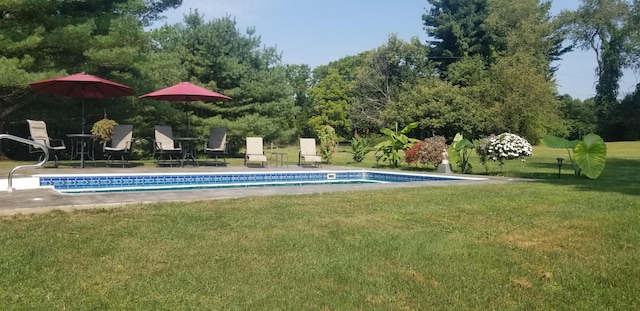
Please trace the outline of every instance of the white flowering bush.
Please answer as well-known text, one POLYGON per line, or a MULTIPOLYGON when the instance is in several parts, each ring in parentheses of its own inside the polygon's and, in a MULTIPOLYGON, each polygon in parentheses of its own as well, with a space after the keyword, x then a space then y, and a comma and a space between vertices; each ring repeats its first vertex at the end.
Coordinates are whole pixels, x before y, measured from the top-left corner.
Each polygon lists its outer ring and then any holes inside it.
POLYGON ((488 141, 482 148, 476 148, 476 153, 483 159, 497 161, 502 165, 505 160, 518 159, 525 160, 524 158, 532 155, 532 146, 527 140, 517 135, 509 133, 503 133, 499 135, 487 137, 488 141))

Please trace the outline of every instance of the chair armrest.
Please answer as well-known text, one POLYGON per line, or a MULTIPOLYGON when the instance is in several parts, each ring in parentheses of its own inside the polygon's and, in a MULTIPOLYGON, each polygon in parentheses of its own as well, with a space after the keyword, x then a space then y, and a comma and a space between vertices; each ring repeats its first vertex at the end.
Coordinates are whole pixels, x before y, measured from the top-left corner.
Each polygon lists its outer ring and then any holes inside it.
POLYGON ((57 139, 49 138, 49 140, 52 148, 53 147, 64 147, 66 148, 65 144, 63 139, 57 139), (54 143, 55 141, 55 145, 54 143))
MULTIPOLYGON (((29 152, 30 153, 36 153, 43 152, 45 151, 37 146, 29 144, 28 146, 29 152)), ((45 141, 38 140, 34 139, 31 135, 27 138, 37 143, 39 143, 46 146, 45 141)))

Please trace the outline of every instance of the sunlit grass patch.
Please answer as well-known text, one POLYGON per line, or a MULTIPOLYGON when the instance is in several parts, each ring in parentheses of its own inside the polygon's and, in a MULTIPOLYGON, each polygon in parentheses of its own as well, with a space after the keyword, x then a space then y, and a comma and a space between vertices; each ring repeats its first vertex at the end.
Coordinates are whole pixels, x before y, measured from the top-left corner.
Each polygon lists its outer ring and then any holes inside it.
POLYGON ((418 310, 464 309, 587 310, 599 309, 634 310, 640 305, 640 265, 640 199, 640 157, 623 151, 625 144, 613 144, 610 164, 598 181, 573 176, 567 169, 559 180, 554 162, 557 150, 541 150, 529 162, 513 164, 513 176, 536 176, 538 181, 457 187, 429 187, 200 201, 144 204, 122 208, 12 216, 0 219, 0 305, 9 309, 102 309, 153 310, 159 309, 326 310, 418 310))

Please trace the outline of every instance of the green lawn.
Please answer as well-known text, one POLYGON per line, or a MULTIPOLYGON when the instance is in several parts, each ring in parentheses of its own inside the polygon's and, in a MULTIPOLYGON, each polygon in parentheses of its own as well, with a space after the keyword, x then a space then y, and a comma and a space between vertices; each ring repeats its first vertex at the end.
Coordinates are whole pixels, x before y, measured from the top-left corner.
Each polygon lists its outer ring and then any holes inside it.
MULTIPOLYGON (((124 208, 14 216, 0 219, 0 305, 2 310, 161 310, 230 310, 550 310, 638 310, 640 302, 640 143, 609 143, 607 167, 598 181, 575 177, 568 164, 563 167, 563 176, 559 180, 555 157, 567 157, 566 151, 535 146, 534 155, 526 162, 508 161, 500 175, 538 178, 535 182, 457 187, 429 187, 308 195, 261 197, 182 203, 163 203, 132 206, 124 208)), ((335 164, 350 165, 349 153, 337 152, 335 164)), ((376 165, 371 156, 361 166, 372 167, 376 165)), ((485 170, 474 162, 474 174, 485 170)), ((499 174, 499 167, 491 166, 490 174, 499 174)))

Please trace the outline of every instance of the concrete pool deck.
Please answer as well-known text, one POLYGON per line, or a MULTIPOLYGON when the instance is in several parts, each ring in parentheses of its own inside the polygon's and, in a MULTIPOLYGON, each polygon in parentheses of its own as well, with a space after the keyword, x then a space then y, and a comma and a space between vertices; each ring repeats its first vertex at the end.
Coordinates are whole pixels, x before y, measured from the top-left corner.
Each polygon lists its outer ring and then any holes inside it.
MULTIPOLYGON (((76 210, 100 207, 116 207, 132 204, 174 201, 196 201, 257 196, 307 194, 346 191, 360 191, 395 188, 440 186, 497 183, 504 183, 524 180, 520 179, 485 176, 462 175, 468 177, 481 177, 489 180, 442 181, 366 184, 306 185, 302 186, 262 187, 185 190, 178 190, 139 192, 125 192, 72 194, 62 194, 52 189, 44 188, 7 191, 7 171, 0 178, 0 216, 7 215, 41 213, 53 210, 76 210)), ((364 170, 389 171, 384 169, 379 169, 333 166, 325 165, 319 168, 290 165, 285 167, 249 168, 242 166, 223 166, 215 167, 211 166, 189 167, 151 167, 147 166, 124 168, 87 167, 83 169, 77 168, 48 168, 19 170, 14 176, 13 182, 15 187, 19 184, 21 179, 30 178, 34 175, 45 174, 61 174, 65 175, 98 174, 108 173, 113 174, 203 172, 211 173, 220 172, 262 172, 266 171, 285 172, 289 171, 364 170)), ((452 176, 434 173, 427 173, 431 175, 452 176)))

